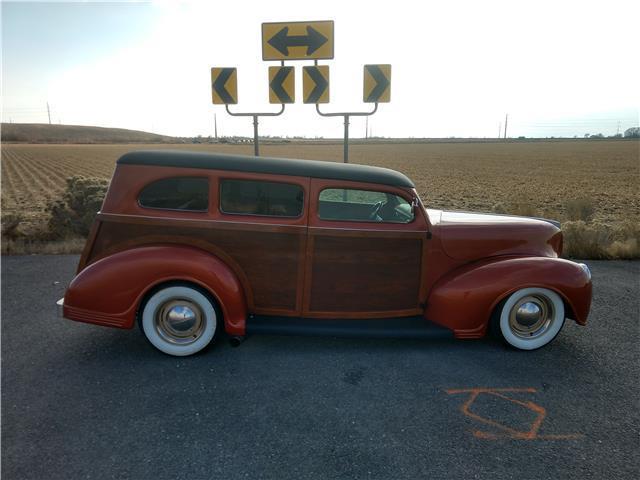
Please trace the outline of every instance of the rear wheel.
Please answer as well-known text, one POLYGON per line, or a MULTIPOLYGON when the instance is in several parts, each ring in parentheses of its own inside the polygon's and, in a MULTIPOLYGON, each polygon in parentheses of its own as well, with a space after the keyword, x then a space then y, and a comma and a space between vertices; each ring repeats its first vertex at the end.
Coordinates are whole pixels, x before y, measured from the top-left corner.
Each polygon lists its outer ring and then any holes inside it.
POLYGON ((148 299, 143 308, 141 316, 141 324, 143 332, 151 344, 164 353, 175 356, 186 356, 191 355, 205 348, 213 339, 217 329, 218 317, 216 310, 212 302, 206 295, 192 287, 179 285, 181 286, 168 286, 157 291, 148 299))
POLYGON ((497 328, 505 342, 515 348, 523 350, 533 350, 541 347, 552 341, 560 331, 564 323, 565 317, 564 303, 558 294, 548 289, 535 287, 522 289, 515 292, 503 303, 496 318, 498 322, 497 328))

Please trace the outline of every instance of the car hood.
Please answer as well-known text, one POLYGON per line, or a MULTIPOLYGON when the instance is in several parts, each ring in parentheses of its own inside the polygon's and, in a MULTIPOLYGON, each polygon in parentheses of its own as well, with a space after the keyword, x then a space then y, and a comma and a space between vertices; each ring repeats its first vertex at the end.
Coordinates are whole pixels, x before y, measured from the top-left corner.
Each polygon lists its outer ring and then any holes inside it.
POLYGON ((562 246, 562 236, 559 223, 552 220, 537 218, 467 212, 433 210, 429 210, 428 213, 434 229, 441 241, 444 252, 449 256, 457 260, 465 260, 469 261, 496 255, 527 255, 556 257, 561 254, 562 246))

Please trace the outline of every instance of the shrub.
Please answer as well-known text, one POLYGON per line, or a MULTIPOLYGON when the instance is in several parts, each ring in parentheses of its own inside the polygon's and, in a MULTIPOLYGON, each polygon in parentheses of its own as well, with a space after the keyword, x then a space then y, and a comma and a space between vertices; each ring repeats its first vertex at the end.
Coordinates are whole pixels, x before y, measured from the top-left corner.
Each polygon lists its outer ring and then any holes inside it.
POLYGON ((587 198, 582 198, 578 199, 572 199, 565 202, 565 210, 567 219, 571 221, 576 221, 580 220, 587 222, 592 219, 595 212, 595 208, 592 200, 587 198))
POLYGON ((3 215, 1 221, 1 233, 4 241, 9 240, 13 240, 22 236, 22 232, 20 231, 19 227, 23 220, 22 216, 18 214, 10 214, 6 215, 3 215))
POLYGON ((66 179, 66 189, 62 199, 49 204, 47 210, 51 215, 48 223, 50 236, 55 239, 67 238, 76 236, 87 237, 96 214, 101 207, 108 185, 108 180, 75 176, 66 179))
POLYGON ((580 219, 576 221, 569 221, 562 224, 562 228, 564 241, 564 248, 563 255, 567 257, 585 259, 600 259, 609 258, 610 254, 607 250, 612 242, 612 235, 609 227, 602 224, 588 224, 580 219))

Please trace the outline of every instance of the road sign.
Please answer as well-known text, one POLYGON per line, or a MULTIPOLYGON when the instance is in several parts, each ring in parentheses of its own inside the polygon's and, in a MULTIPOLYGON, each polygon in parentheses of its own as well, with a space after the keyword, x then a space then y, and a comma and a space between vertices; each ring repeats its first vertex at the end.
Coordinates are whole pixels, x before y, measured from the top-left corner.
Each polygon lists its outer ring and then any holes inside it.
POLYGON ((269 102, 272 104, 280 104, 295 103, 295 72, 294 67, 269 67, 269 102))
POLYGON ((212 100, 214 104, 237 104, 237 68, 212 68, 211 71, 212 95, 212 100))
POLYGON ((309 104, 329 103, 329 65, 322 65, 320 66, 307 66, 303 67, 303 102, 309 104))
POLYGON ((262 54, 263 60, 297 60, 320 59, 332 59, 334 55, 334 21, 317 21, 313 22, 296 22, 262 23, 262 54))
POLYGON ((363 101, 367 103, 386 103, 390 101, 391 64, 384 64, 380 65, 364 65, 364 78, 363 101))

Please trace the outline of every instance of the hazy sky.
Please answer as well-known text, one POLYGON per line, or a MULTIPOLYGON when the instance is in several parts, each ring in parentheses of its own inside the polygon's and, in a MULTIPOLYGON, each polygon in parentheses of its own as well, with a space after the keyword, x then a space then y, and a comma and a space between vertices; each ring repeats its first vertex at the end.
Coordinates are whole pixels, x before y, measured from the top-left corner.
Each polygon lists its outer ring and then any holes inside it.
MULTIPOLYGON (((326 111, 367 110, 370 106, 362 103, 362 67, 368 63, 392 63, 391 103, 382 105, 369 122, 373 135, 401 137, 496 136, 505 114, 509 112, 509 136, 582 136, 586 133, 610 135, 640 123, 640 64, 638 55, 640 4, 637 0, 565 1, 365 1, 233 1, 118 3, 67 2, 55 3, 2 2, 2 121, 47 123, 46 102, 50 104, 52 122, 129 128, 173 135, 212 135, 214 111, 217 115, 219 135, 252 135, 251 119, 229 117, 222 106, 211 104, 210 67, 238 67, 239 104, 232 108, 237 111, 275 111, 278 106, 268 105, 268 66, 278 63, 262 61, 260 31, 262 21, 335 20, 335 59, 319 62, 330 65, 331 103, 322 107, 326 111)), ((318 117, 313 105, 302 104, 302 66, 312 62, 295 62, 297 102, 280 117, 260 119, 260 135, 342 136, 342 119, 318 117)), ((364 136, 364 119, 352 119, 352 137, 364 136)))

